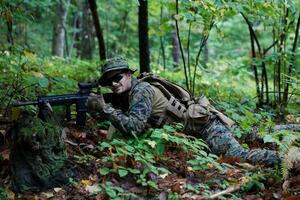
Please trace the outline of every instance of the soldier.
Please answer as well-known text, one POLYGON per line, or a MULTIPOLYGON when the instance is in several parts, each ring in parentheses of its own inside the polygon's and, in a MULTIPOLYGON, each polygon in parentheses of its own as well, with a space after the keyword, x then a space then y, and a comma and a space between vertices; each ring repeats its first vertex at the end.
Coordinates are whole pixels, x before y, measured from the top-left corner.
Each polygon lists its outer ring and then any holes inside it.
POLYGON ((102 75, 99 80, 100 86, 107 86, 111 88, 114 94, 128 98, 128 110, 122 110, 108 103, 106 103, 102 95, 91 94, 88 100, 88 107, 90 111, 95 112, 109 120, 115 128, 125 135, 131 135, 131 133, 140 134, 148 127, 159 127, 166 123, 181 122, 185 125, 185 132, 192 133, 206 141, 213 153, 219 155, 221 154, 227 157, 235 157, 254 164, 262 164, 268 166, 274 166, 280 162, 280 158, 277 152, 269 150, 251 150, 243 148, 234 137, 226 125, 232 125, 231 120, 221 113, 213 108, 206 99, 201 98, 191 109, 185 105, 179 104, 173 97, 174 102, 170 102, 170 98, 165 95, 159 87, 149 83, 133 77, 134 69, 130 68, 126 59, 120 57, 117 57, 106 60, 102 67, 102 75), (201 121, 196 121, 191 114, 197 117, 201 121))

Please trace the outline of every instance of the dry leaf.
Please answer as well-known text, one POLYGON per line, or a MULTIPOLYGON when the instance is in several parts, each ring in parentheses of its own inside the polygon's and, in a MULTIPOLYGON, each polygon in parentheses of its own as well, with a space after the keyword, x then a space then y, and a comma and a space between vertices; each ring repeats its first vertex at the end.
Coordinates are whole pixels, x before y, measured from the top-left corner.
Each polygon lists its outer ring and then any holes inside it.
POLYGON ((90 193, 97 193, 101 191, 101 189, 98 184, 93 184, 95 185, 90 185, 92 186, 88 185, 86 186, 85 189, 87 191, 90 193))
POLYGON ((90 181, 85 179, 81 180, 80 183, 86 187, 86 186, 90 185, 90 181))

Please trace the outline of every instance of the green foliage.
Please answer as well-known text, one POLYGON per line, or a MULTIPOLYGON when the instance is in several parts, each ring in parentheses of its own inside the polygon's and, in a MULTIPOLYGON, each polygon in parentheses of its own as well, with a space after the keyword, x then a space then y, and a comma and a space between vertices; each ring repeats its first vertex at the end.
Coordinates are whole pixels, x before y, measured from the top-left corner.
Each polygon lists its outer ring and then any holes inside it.
POLYGON ((170 126, 165 126, 161 129, 154 129, 149 131, 144 137, 132 139, 126 139, 126 141, 120 138, 114 138, 110 143, 104 142, 100 143, 99 146, 100 151, 108 150, 108 155, 101 158, 105 166, 112 162, 113 168, 106 167, 102 167, 99 172, 102 176, 106 176, 112 173, 117 175, 120 177, 132 176, 136 177, 137 182, 143 186, 148 186, 157 189, 157 183, 149 178, 149 174, 154 174, 157 176, 162 176, 170 174, 169 170, 163 166, 160 166, 159 162, 164 160, 164 151, 167 145, 175 145, 176 148, 184 150, 192 159, 189 163, 193 166, 193 170, 207 169, 212 166, 222 169, 220 165, 215 160, 214 156, 206 153, 207 145, 202 140, 186 135, 176 135, 176 128, 183 128, 179 123, 176 127, 170 126), (132 167, 132 163, 134 163, 132 167))
POLYGON ((300 143, 300 137, 299 133, 286 130, 285 130, 274 133, 266 134, 265 134, 263 138, 264 142, 267 143, 274 143, 279 146, 278 147, 279 152, 283 155, 285 153, 286 153, 289 148, 294 145, 299 147, 300 143))
POLYGON ((100 184, 101 189, 108 195, 109 199, 116 200, 121 200, 125 198, 136 198, 137 196, 135 194, 126 192, 121 187, 115 186, 112 182, 108 181, 101 185, 100 184))
POLYGON ((7 200, 8 199, 5 191, 1 186, 0 189, 0 199, 3 200, 7 200))
POLYGON ((267 134, 264 135, 263 139, 265 143, 274 143, 278 146, 278 150, 280 154, 283 159, 281 165, 281 172, 284 178, 288 178, 289 171, 292 166, 289 162, 297 159, 299 155, 296 151, 293 156, 292 158, 290 154, 289 157, 286 157, 287 152, 292 148, 295 147, 299 147, 300 145, 300 138, 299 133, 285 130, 282 131, 279 131, 275 133, 267 134))
POLYGON ((34 53, 22 48, 16 48, 9 52, 8 50, 0 52, 0 71, 2 72, 0 76, 0 98, 2 102, 1 106, 5 107, 15 101, 30 101, 35 100, 38 95, 48 95, 68 93, 74 93, 78 91, 77 82, 88 81, 95 79, 99 76, 99 72, 97 64, 79 60, 66 60, 58 58, 42 58, 34 53), (77 72, 81 71, 81 73, 77 72))
POLYGON ((265 190, 265 186, 264 182, 266 181, 268 177, 270 177, 274 178, 275 182, 281 181, 280 180, 280 170, 276 169, 269 168, 265 169, 258 168, 257 170, 248 172, 244 178, 245 183, 242 188, 243 191, 248 191, 252 190, 253 191, 263 191, 265 190))

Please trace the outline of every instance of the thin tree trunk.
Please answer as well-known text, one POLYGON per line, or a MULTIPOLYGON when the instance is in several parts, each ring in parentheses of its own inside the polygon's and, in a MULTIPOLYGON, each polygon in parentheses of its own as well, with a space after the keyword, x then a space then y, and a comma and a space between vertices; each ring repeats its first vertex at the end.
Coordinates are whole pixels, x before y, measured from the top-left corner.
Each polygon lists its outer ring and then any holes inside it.
POLYGON ((175 25, 174 28, 172 32, 172 52, 173 64, 174 68, 177 68, 179 65, 180 49, 179 44, 178 37, 175 25))
MULTIPOLYGON (((284 43, 286 39, 287 25, 287 19, 289 12, 288 8, 287 10, 286 8, 286 12, 284 16, 283 23, 283 32, 280 36, 280 41, 278 49, 278 53, 282 55, 284 43)), ((278 91, 279 91, 278 96, 278 100, 277 104, 281 106, 282 101, 281 94, 281 68, 284 63, 283 64, 282 60, 283 62, 282 57, 280 57, 277 63, 277 73, 278 91)))
POLYGON ((12 18, 9 19, 8 18, 6 22, 7 26, 7 40, 9 44, 14 45, 14 42, 12 33, 13 29, 13 25, 12 18))
POLYGON ((140 64, 140 72, 150 72, 150 52, 149 48, 148 29, 148 1, 146 0, 139 0, 139 6, 138 17, 139 37, 139 44, 140 64))
POLYGON ((73 49, 76 48, 76 42, 77 44, 76 35, 78 34, 79 26, 77 28, 77 26, 79 15, 78 11, 75 15, 73 21, 74 19, 73 24, 73 30, 75 30, 72 35, 70 47, 69 50, 70 48, 69 52, 68 57, 71 57, 72 55, 73 49))
POLYGON ((52 47, 52 55, 57 55, 55 56, 63 57, 64 55, 65 35, 65 27, 68 9, 70 4, 70 0, 60 0, 57 4, 56 11, 57 9, 56 13, 54 23, 52 47))
POLYGON ((104 40, 102 31, 100 23, 100 20, 98 16, 97 9, 97 5, 95 0, 88 0, 92 14, 95 28, 97 37, 98 38, 99 52, 100 60, 105 60, 106 58, 106 53, 104 40))
POLYGON ((209 44, 208 40, 207 40, 204 46, 204 53, 203 51, 204 58, 204 62, 207 63, 209 62, 209 44))
POLYGON ((196 76, 198 65, 201 53, 204 47, 208 40, 209 36, 209 34, 214 24, 214 18, 212 18, 210 24, 208 31, 207 29, 208 34, 205 36, 203 35, 201 40, 198 52, 196 58, 195 66, 193 74, 192 88, 192 92, 194 95, 195 90, 195 86, 196 76))
POLYGON ((93 55, 94 45, 93 22, 92 20, 88 2, 86 1, 83 2, 82 17, 82 26, 81 31, 80 50, 80 57, 83 59, 92 59, 93 55))
MULTIPOLYGON (((251 49, 252 58, 256 58, 256 53, 254 39, 255 41, 255 35, 250 22, 249 21, 243 13, 241 13, 241 14, 245 20, 248 26, 249 33, 250 37, 251 49)), ((263 99, 263 95, 261 94, 259 81, 257 65, 256 64, 252 64, 252 66, 254 73, 256 85, 256 91, 258 98, 258 107, 262 106, 263 99)))
MULTIPOLYGON (((166 59, 165 52, 164 41, 164 37, 162 36, 160 36, 160 47, 162 55, 163 64, 163 68, 165 71, 166 67, 166 59)), ((160 25, 162 25, 163 21, 163 4, 161 4, 160 15, 160 25)))
POLYGON ((296 27, 295 33, 295 37, 293 43, 291 59, 288 69, 287 78, 287 80, 283 96, 283 102, 284 106, 287 106, 288 102, 289 85, 290 77, 292 74, 293 69, 295 69, 296 63, 296 52, 298 41, 299 32, 300 26, 300 14, 299 14, 296 27))
POLYGON ((79 57, 80 55, 80 34, 82 27, 82 16, 79 16, 76 21, 76 29, 77 31, 73 34, 75 34, 74 37, 74 47, 76 50, 76 56, 79 57))
POLYGON ((190 87, 192 87, 192 82, 191 73, 190 58, 190 42, 191 30, 192 22, 190 22, 189 25, 188 34, 187 49, 187 68, 188 72, 189 82, 190 87))
MULTIPOLYGON (((177 35, 178 40, 181 54, 182 59, 183 63, 184 70, 186 82, 186 86, 187 90, 189 90, 190 92, 189 78, 187 73, 187 69, 185 60, 184 53, 182 45, 179 31, 179 27, 177 19, 175 17, 175 24, 177 35)), ((179 12, 179 9, 178 0, 176 0, 176 13, 178 16, 179 12)))
POLYGON ((67 30, 64 26, 65 36, 65 55, 68 56, 69 54, 68 38, 67 30))
POLYGON ((121 40, 123 44, 126 44, 127 42, 126 43, 127 39, 127 21, 129 12, 127 9, 126 12, 125 10, 122 18, 122 22, 120 27, 120 31, 122 31, 121 40))

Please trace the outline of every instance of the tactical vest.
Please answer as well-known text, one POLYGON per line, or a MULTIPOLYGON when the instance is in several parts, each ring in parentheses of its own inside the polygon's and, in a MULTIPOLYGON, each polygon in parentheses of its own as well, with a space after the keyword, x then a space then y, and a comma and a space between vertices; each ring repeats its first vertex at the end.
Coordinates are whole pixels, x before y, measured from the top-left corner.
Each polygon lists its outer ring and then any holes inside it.
POLYGON ((160 108, 158 109, 154 107, 153 110, 158 113, 162 113, 156 121, 154 126, 159 126, 165 123, 176 122, 184 122, 185 130, 191 130, 195 131, 201 126, 207 123, 211 119, 217 116, 227 127, 231 127, 235 122, 229 118, 225 115, 213 107, 205 96, 202 96, 197 98, 193 98, 191 94, 187 90, 180 86, 176 84, 166 80, 156 75, 149 73, 143 73, 139 78, 140 81, 144 81, 149 83, 152 87, 154 86, 155 95, 159 95, 153 99, 161 99, 159 92, 156 91, 159 89, 167 99, 167 102, 163 113, 160 108))

